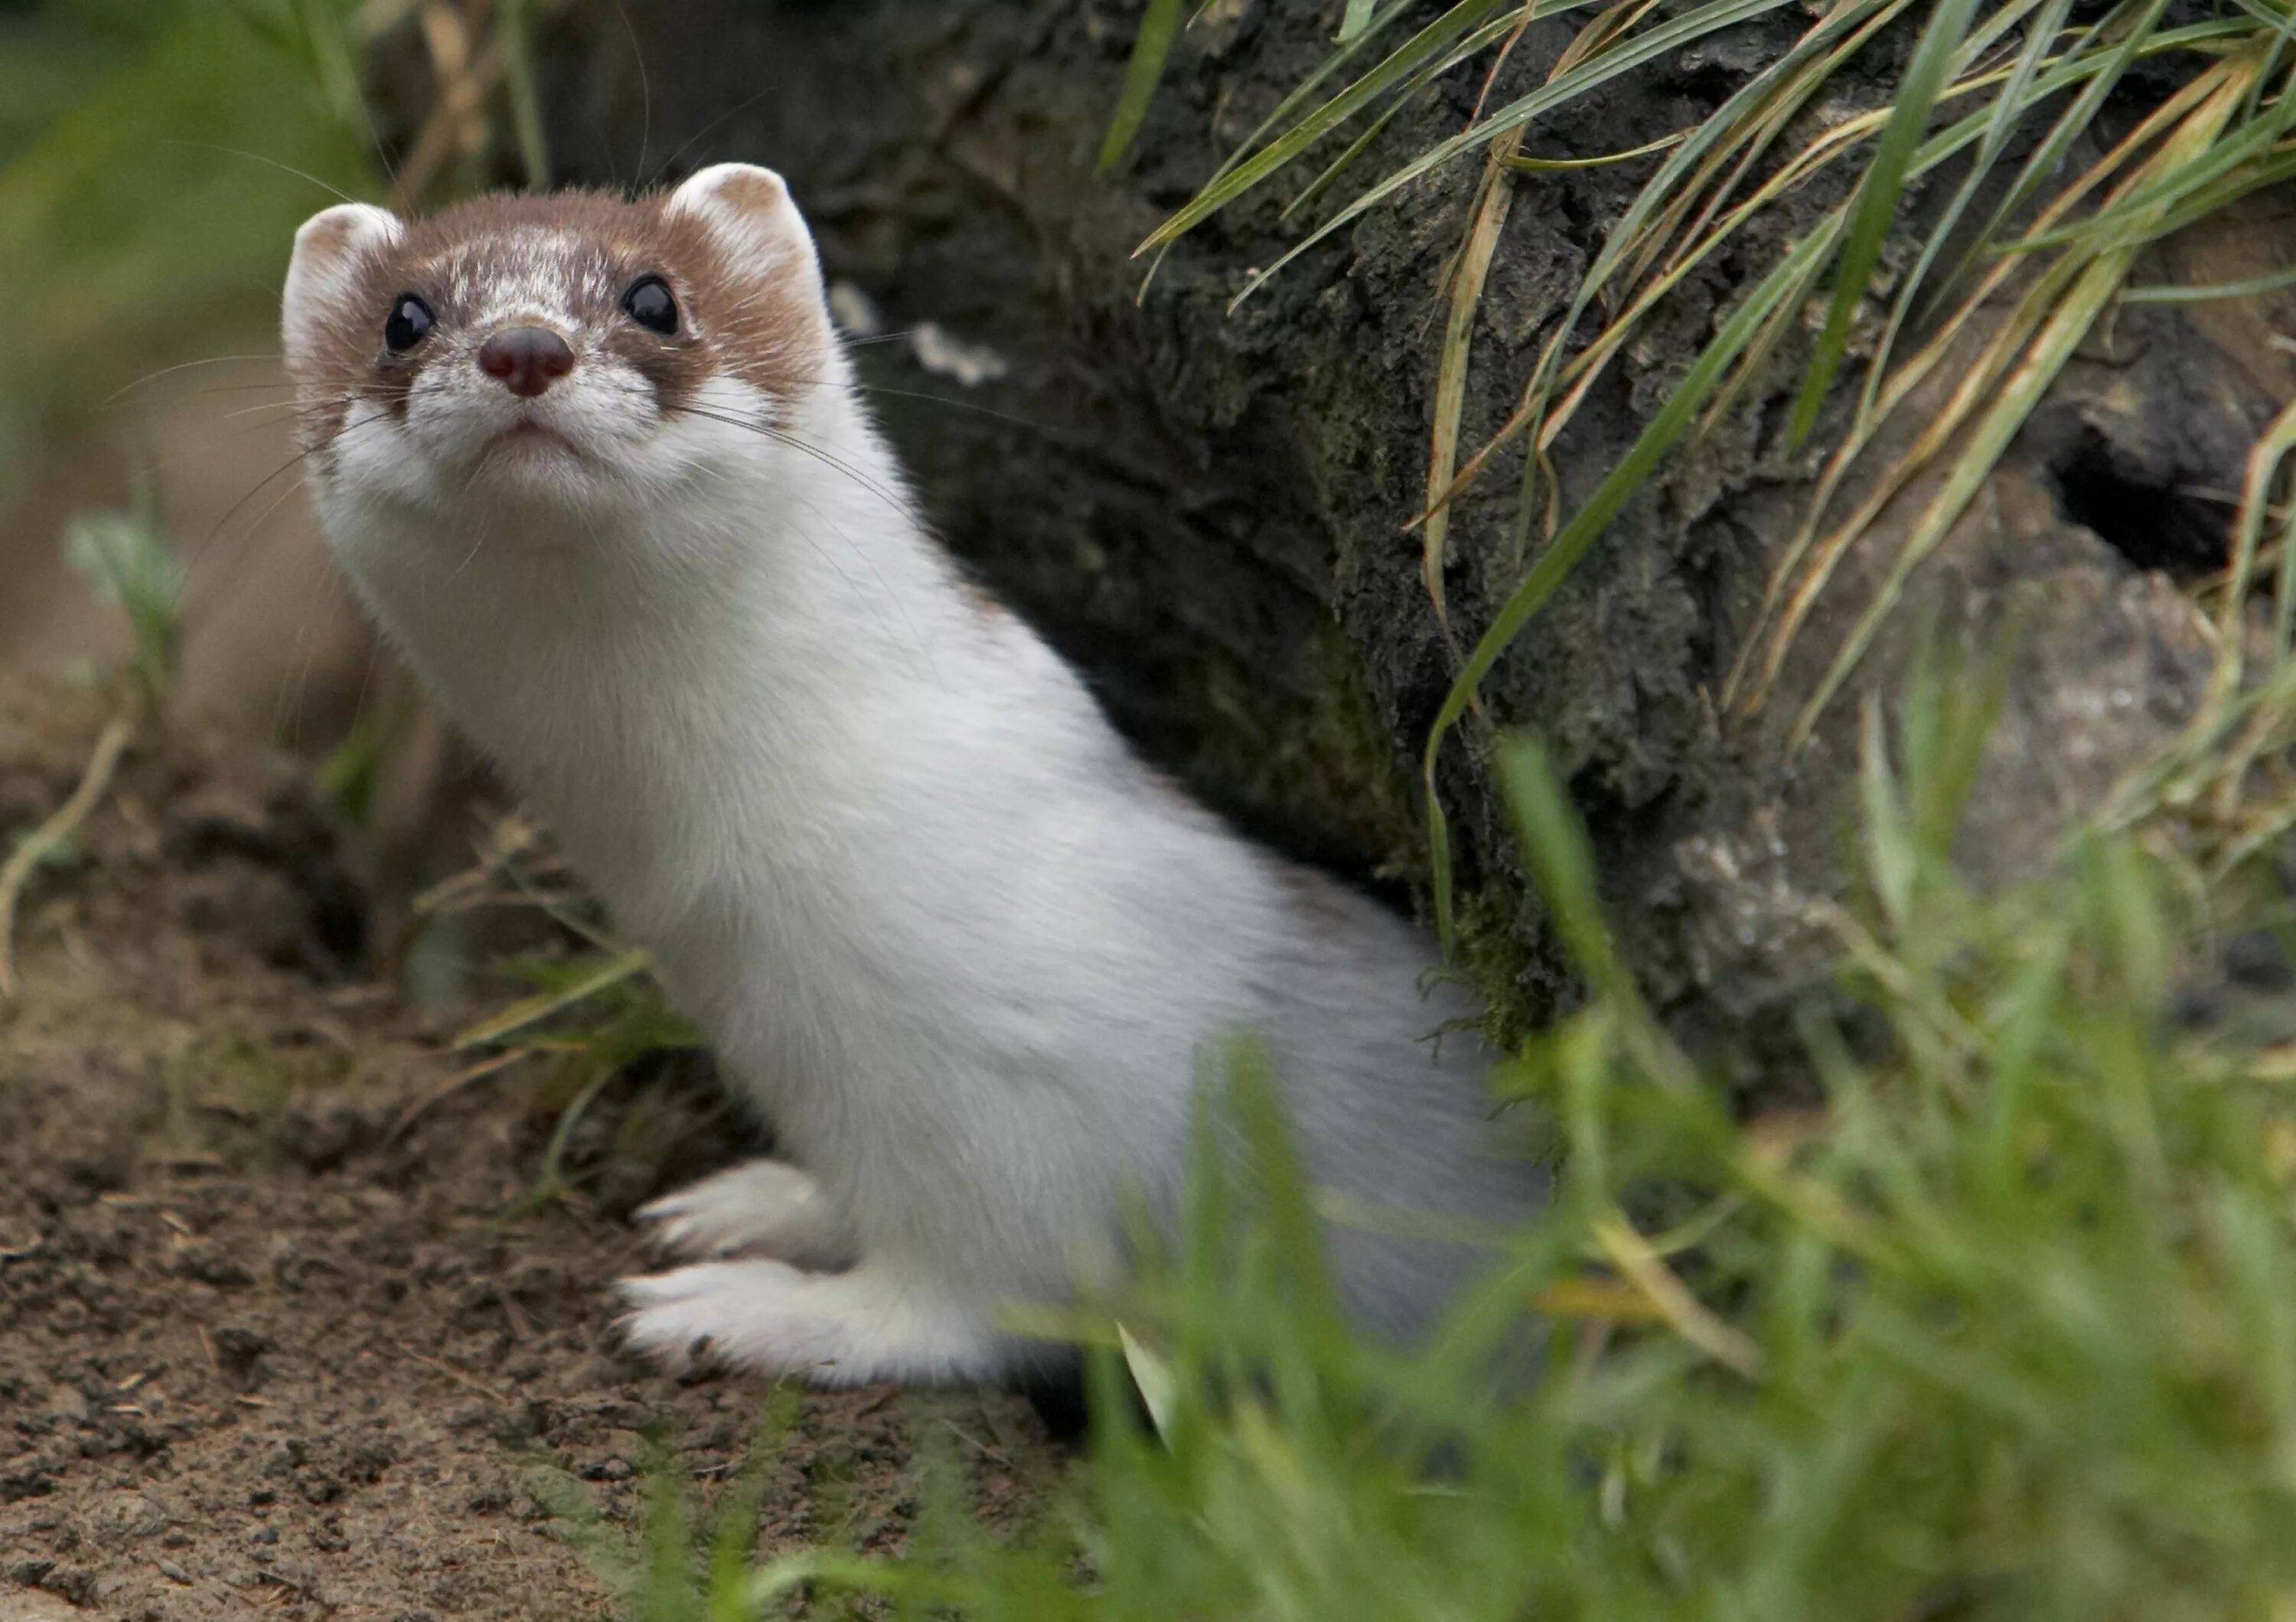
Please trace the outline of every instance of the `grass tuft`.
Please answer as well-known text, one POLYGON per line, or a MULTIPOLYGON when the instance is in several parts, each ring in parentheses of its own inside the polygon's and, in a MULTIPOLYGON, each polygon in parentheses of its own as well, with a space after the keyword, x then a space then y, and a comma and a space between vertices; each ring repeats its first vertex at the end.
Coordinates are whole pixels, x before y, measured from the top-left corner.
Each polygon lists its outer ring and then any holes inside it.
POLYGON ((758 1614, 749 1602, 750 1568, 771 1466, 797 1419, 800 1398, 796 1391, 779 1386, 773 1391, 743 1462, 707 1517, 696 1517, 691 1487, 668 1445, 652 1441, 641 1470, 642 1491, 632 1528, 619 1528, 596 1508, 578 1481, 547 1460, 535 1459, 525 1471, 526 1490, 561 1536, 580 1553, 630 1622, 745 1622, 758 1614))
POLYGON ((1448 834, 1434 788, 1440 753, 1495 663, 1685 441, 1711 426, 1790 346, 1808 349, 1787 437, 1814 432, 1823 406, 1846 391, 1851 406, 1799 534, 1783 553, 1722 699, 1742 718, 1759 711, 1838 565, 1893 497, 1931 470, 1943 474, 1882 572, 1882 584, 1782 733, 1798 749, 1851 678, 1917 567, 1959 517, 2070 356, 2124 298, 2258 297, 2281 284, 2276 277, 2208 289, 2127 288, 2143 248, 2296 171, 2296 12, 2263 0, 2191 20, 2158 0, 2128 0, 2079 13, 2069 0, 1843 1, 1815 12, 1799 39, 1693 126, 1639 148, 1589 160, 1541 157, 1536 138, 1575 102, 1679 50, 1779 9, 1771 0, 1710 0, 1669 8, 1622 0, 1593 12, 1543 81, 1327 204, 1381 129, 1458 63, 1505 52, 1529 21, 1591 9, 1572 0, 1461 0, 1406 32, 1405 7, 1376 11, 1142 248, 1159 250, 1280 174, 1338 147, 1286 213, 1302 217, 1300 240, 1244 283, 1246 299, 1333 233, 1449 164, 1479 157, 1486 167, 1445 285, 1448 303, 1434 397, 1421 561, 1428 591, 1451 635, 1442 582, 1451 504, 1507 446, 1527 443, 1513 552, 1521 573, 1480 635, 1455 646, 1456 677, 1423 751, 1437 916, 1453 943, 1448 834), (1559 167, 1660 159, 1614 224, 1529 372, 1519 409, 1483 446, 1462 452, 1457 437, 1469 334, 1505 190, 1559 167), (1782 202, 1821 182, 1841 200, 1785 239, 1695 356, 1686 379, 1576 512, 1561 512, 1548 455, 1598 381, 1696 274, 1727 250, 1771 237, 1782 202), (1883 251, 1917 186, 1951 181, 1913 230, 1911 264, 1882 286, 1883 251), (2136 66, 2168 70, 2177 88, 2124 124, 2122 92, 2136 66), (1889 94, 1871 106, 1819 115, 1829 86, 1874 82, 1889 94), (1886 428, 1919 409, 1908 446, 1875 463, 1886 428), (1861 471, 1873 495, 1840 513, 1835 498, 1861 471), (1801 324, 1830 266, 1834 273, 1814 336, 1801 324), (1960 370, 1941 410, 1921 390, 1960 370), (1360 71, 1349 59, 1375 41, 1385 53, 1360 71), (1877 340, 1860 337, 1867 307, 1881 313, 1877 340), (2083 167, 2068 161, 2085 143, 2104 155, 2083 167), (1899 67, 1887 66, 1909 29, 1916 31, 1899 67))

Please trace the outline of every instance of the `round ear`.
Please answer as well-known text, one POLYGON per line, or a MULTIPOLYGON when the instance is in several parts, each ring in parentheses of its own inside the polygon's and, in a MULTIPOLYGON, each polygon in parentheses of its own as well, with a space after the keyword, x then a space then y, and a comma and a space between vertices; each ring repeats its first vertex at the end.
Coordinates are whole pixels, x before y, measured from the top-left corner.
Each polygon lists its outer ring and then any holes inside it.
POLYGON ((675 189, 665 206, 669 216, 688 215, 703 225, 724 249, 733 269, 767 279, 797 276, 816 299, 824 298, 814 241, 782 177, 767 168, 740 163, 720 163, 699 170, 675 189))
POLYGON ((393 214, 370 204, 350 203, 331 207, 310 218, 297 232, 283 297, 283 340, 290 362, 316 349, 330 321, 340 319, 336 306, 356 287, 358 272, 367 257, 403 239, 404 226, 393 214))

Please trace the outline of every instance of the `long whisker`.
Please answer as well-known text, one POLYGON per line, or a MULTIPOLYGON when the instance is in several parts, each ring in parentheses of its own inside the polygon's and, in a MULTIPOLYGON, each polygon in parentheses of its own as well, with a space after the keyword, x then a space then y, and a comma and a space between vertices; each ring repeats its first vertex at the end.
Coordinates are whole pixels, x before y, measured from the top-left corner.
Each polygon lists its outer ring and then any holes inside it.
POLYGON ((651 138, 651 92, 650 77, 636 31, 621 0, 612 0, 628 39, 640 73, 642 102, 641 141, 637 162, 633 172, 634 181, 645 174, 651 138))
MULTIPOLYGON (((185 600, 194 584, 194 570, 207 564, 211 551, 234 516, 262 491, 316 452, 339 442, 355 430, 377 420, 370 419, 365 422, 352 424, 328 441, 298 454, 254 485, 224 513, 199 541, 183 551, 186 566, 176 587, 173 611, 187 618, 197 611, 197 604, 187 605, 185 600)), ((242 541, 253 537, 295 491, 291 481, 240 532, 242 541)))
POLYGON ((119 388, 99 403, 99 408, 110 405, 123 396, 161 378, 190 369, 217 365, 263 361, 279 362, 283 357, 275 354, 265 355, 237 355, 212 356, 187 361, 164 367, 145 374, 119 388))
MULTIPOLYGON (((457 511, 467 512, 471 495, 480 477, 496 458, 501 448, 501 441, 496 441, 488 446, 472 465, 456 498, 457 511)), ((493 526, 491 512, 482 512, 469 553, 442 584, 451 586, 477 559, 493 526)))
POLYGON ((304 170, 262 154, 217 143, 168 137, 161 144, 209 151, 263 164, 306 181, 329 193, 345 203, 355 203, 359 201, 336 186, 304 170))
MULTIPOLYGON (((898 608, 904 624, 898 627, 888 620, 882 602, 902 603, 900 594, 882 589, 885 585, 873 556, 833 520, 826 520, 850 554, 859 559, 882 587, 873 597, 865 597, 889 642, 922 661, 922 673, 939 680, 931 644, 909 618, 905 607, 898 608)), ((824 463, 877 496, 899 515, 906 518, 910 504, 846 463, 784 428, 719 416, 716 419, 749 428, 768 438, 824 463)), ((849 583, 850 578, 808 528, 801 532, 818 553, 849 583)), ((800 493, 797 500, 819 520, 823 516, 819 508, 800 493)))
POLYGON ((1044 425, 1023 417, 967 401, 926 391, 908 390, 857 382, 856 387, 864 392, 896 397, 936 403, 957 410, 997 420, 1025 428, 1037 433, 1050 435, 1052 431, 1044 425))
POLYGON ((362 671, 359 686, 352 702, 353 726, 365 720, 368 700, 377 666, 382 656, 385 646, 379 636, 371 642, 367 659, 362 671))
MULTIPOLYGON (((283 383, 221 385, 186 389, 180 392, 152 397, 152 400, 164 406, 182 405, 206 396, 266 391, 285 394, 293 385, 283 383)), ((90 414, 114 414, 140 409, 152 402, 144 400, 115 401, 92 407, 90 414)))
POLYGON ((757 434, 810 456, 847 477, 899 512, 906 512, 910 504, 898 494, 829 452, 800 438, 790 430, 760 422, 704 407, 688 406, 685 413, 757 434))
POLYGON ((384 141, 363 87, 354 84, 353 97, 368 137, 368 143, 375 159, 383 169, 393 195, 398 194, 400 184, 399 171, 384 141))
POLYGON ((261 479, 222 514, 200 544, 201 551, 212 542, 228 522, 258 495, 283 476, 298 468, 312 455, 333 447, 359 429, 381 422, 381 418, 369 418, 348 425, 328 439, 300 451, 261 479))
MULTIPOLYGON (((887 590, 883 576, 870 551, 857 543, 844 527, 832 520, 824 520, 850 555, 857 559, 880 586, 877 593, 859 594, 891 645, 922 662, 921 672, 939 680, 931 646, 909 617, 901 594, 887 590), (903 624, 898 627, 887 618, 886 604, 892 604, 901 615, 903 624)), ((798 531, 828 566, 851 586, 853 580, 832 551, 807 527, 798 531)), ((819 521, 824 519, 818 507, 800 492, 792 492, 801 505, 819 521)))
MULTIPOLYGON (((174 467, 209 454, 219 446, 286 423, 316 419, 324 414, 324 407, 315 407, 308 412, 249 423, 206 437, 169 455, 158 458, 147 464, 147 471, 157 471, 174 467)), ((287 406, 290 402, 272 402, 258 410, 287 406)))
POLYGON ((189 399, 211 394, 239 393, 261 391, 287 392, 293 390, 297 385, 284 380, 272 381, 207 385, 184 389, 181 392, 162 397, 168 399, 189 399))
POLYGON ((299 399, 291 398, 260 402, 221 414, 217 420, 228 422, 262 412, 286 412, 297 419, 323 415, 332 405, 327 402, 308 402, 299 399))
MULTIPOLYGON (((296 645, 301 655, 292 685, 282 684, 275 692, 270 732, 273 737, 282 740, 291 751, 303 753, 305 704, 317 651, 312 635, 313 621, 307 617, 297 627, 296 645)), ((339 606, 345 598, 348 585, 340 569, 324 570, 328 607, 339 606)), ((373 643, 369 641, 371 660, 373 643)))
POLYGON ((649 185, 659 186, 663 177, 688 151, 702 139, 729 120, 779 90, 778 84, 767 86, 718 115, 693 134, 668 156, 652 176, 649 185))
POLYGON ((216 559, 213 547, 205 541, 187 559, 201 565, 214 560, 214 568, 184 569, 184 578, 176 588, 176 617, 188 627, 196 624, 219 591, 226 591, 239 578, 239 560, 278 510, 294 495, 294 480, 291 480, 233 537, 225 537, 225 554, 216 559))

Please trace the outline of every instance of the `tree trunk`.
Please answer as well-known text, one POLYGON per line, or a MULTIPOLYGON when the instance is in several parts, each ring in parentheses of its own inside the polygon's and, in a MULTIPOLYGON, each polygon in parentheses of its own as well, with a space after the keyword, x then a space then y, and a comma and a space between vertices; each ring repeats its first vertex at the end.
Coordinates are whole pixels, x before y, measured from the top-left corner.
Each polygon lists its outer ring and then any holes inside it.
MULTIPOLYGON (((1120 726, 1253 831, 1358 874, 1425 880, 1416 758, 1458 662, 1516 581, 1516 450, 1456 504, 1445 577, 1449 642, 1405 526, 1426 501, 1431 402, 1447 299, 1441 290, 1482 169, 1472 156, 1375 209, 1229 314, 1244 276, 1298 238, 1278 214, 1326 153, 1184 239, 1154 269, 1131 251, 1325 54, 1339 7, 1318 0, 1221 0, 1183 35, 1133 152, 1106 176, 1095 169, 1140 9, 1114 0, 628 1, 630 21, 569 28, 548 53, 561 176, 617 184, 734 157, 782 168, 817 228, 830 277, 867 294, 891 335, 935 327, 996 357, 1003 374, 971 386, 919 364, 931 344, 897 336, 860 351, 881 410, 951 545, 1090 673, 1120 726)), ((1902 500, 1844 561, 1759 711, 1724 710, 1718 697, 1843 416, 1838 397, 1808 444, 1792 445, 1785 422, 1806 351, 1782 352, 1712 429, 1673 455, 1496 668, 1440 777, 1458 866, 1463 953, 1516 1029, 1570 996, 1571 979, 1523 882, 1506 809, 1486 767, 1492 728, 1531 727, 1548 740, 1595 839, 1603 893, 1636 971, 1681 1024, 1740 1038, 1832 958, 1817 905, 1841 890, 1865 696, 1898 692, 1917 624, 2019 622, 2013 676, 1963 843, 1980 872, 2014 872, 2192 712, 2210 668, 2208 627, 2177 581, 2217 569, 2247 446, 2296 379, 2256 305, 2128 307, 2089 343, 1917 579, 1906 606, 1799 752, 1782 732, 1879 584, 1906 518, 1902 500)), ((1504 422, 1578 276, 1650 167, 1633 163, 1519 177, 1474 326, 1461 443, 1472 448, 1504 422)), ((1689 282, 1552 447, 1566 516, 1620 459, 1719 322, 1833 194, 1815 184, 1689 282)), ((1695 122, 1807 24, 1776 12, 1534 126, 1526 150, 1564 158, 1631 149, 1695 122)), ((1488 61, 1465 63, 1385 129, 1355 173, 1365 180, 1469 119, 1488 61)), ((2270 266, 2278 228, 2259 215, 2178 243, 2144 278, 2218 281, 2270 266)), ((1535 26, 1500 72, 1495 100, 1540 80, 1578 24, 1535 26)))

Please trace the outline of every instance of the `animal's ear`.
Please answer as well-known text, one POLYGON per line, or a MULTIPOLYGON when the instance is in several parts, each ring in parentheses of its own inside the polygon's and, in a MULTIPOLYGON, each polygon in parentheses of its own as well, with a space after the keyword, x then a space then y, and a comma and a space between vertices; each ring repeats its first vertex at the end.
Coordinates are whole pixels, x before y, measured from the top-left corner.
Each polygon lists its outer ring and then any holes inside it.
POLYGON ((290 363, 314 351, 330 324, 341 320, 340 301, 357 287, 360 269, 368 257, 399 242, 405 228, 396 216, 372 204, 348 203, 328 208, 306 222, 297 233, 283 298, 283 340, 290 363))
POLYGON ((748 164, 721 163, 697 171, 672 192, 666 207, 669 216, 688 216, 701 223, 726 252, 734 272, 767 278, 794 276, 816 300, 824 295, 812 235, 781 176, 771 170, 748 164))

